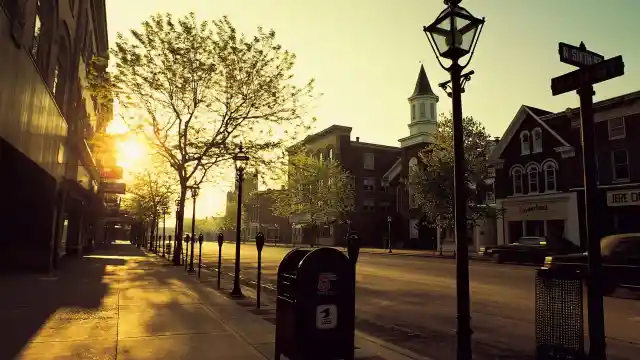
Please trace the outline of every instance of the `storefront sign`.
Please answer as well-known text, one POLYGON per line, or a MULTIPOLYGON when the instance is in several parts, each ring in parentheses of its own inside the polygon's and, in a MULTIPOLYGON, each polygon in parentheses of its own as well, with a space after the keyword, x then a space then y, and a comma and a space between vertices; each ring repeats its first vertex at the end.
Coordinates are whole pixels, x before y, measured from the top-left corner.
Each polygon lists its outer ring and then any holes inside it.
POLYGON ((563 198, 564 199, 526 202, 517 202, 511 203, 507 202, 503 202, 504 212, 505 219, 509 221, 536 220, 566 219, 568 215, 567 212, 568 210, 567 199, 563 198))
POLYGON ((550 207, 546 204, 535 204, 533 205, 525 205, 520 207, 520 212, 524 214, 535 212, 548 211, 550 207))
POLYGON ((607 192, 607 205, 611 207, 616 206, 621 206, 640 205, 640 189, 634 189, 632 190, 627 190, 611 191, 607 192))

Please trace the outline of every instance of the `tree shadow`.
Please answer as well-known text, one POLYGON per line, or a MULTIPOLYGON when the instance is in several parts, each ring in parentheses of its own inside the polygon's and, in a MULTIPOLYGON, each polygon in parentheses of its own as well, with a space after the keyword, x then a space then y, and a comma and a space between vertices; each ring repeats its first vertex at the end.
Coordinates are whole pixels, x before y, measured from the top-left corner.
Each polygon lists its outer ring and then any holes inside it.
POLYGON ((46 325, 50 319, 63 323, 89 317, 109 306, 102 301, 117 287, 115 267, 124 265, 126 261, 115 256, 139 256, 119 244, 112 244, 85 257, 64 259, 63 265, 52 275, 32 274, 13 274, 0 276, 0 323, 2 327, 0 334, 3 346, 0 346, 0 359, 14 359, 46 325))

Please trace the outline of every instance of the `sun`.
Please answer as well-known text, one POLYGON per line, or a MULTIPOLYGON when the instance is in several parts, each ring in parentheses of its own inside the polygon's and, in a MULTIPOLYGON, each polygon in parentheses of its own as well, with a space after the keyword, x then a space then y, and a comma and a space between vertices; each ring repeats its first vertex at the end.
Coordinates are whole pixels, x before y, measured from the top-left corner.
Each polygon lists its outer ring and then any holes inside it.
POLYGON ((147 165, 146 160, 149 150, 145 142, 134 134, 128 134, 117 142, 116 148, 117 164, 128 172, 133 172, 139 170, 147 165))

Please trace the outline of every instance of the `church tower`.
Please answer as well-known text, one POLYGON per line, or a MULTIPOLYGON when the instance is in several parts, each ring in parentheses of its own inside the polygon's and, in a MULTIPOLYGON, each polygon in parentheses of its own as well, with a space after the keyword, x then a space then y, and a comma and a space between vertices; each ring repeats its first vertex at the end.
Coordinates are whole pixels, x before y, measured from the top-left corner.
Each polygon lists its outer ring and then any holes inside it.
POLYGON ((408 99, 410 107, 410 122, 408 126, 410 135, 399 140, 402 148, 412 147, 419 144, 425 145, 432 141, 432 135, 436 132, 437 116, 437 103, 439 100, 438 96, 433 92, 423 65, 421 65, 418 77, 413 94, 408 99))

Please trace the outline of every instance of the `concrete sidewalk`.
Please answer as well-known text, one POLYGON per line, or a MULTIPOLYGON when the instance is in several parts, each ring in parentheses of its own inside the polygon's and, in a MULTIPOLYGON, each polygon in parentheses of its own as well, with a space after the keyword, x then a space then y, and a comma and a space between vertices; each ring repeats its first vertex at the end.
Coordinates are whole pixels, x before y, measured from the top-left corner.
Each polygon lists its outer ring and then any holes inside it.
POLYGON ((231 301, 210 291, 203 291, 204 287, 179 267, 175 268, 167 261, 136 248, 129 243, 119 242, 82 259, 72 259, 53 276, 31 275, 0 276, 0 344, 0 359, 236 359, 240 360, 265 359, 260 353, 221 319, 219 313, 234 313, 238 307, 231 301))

